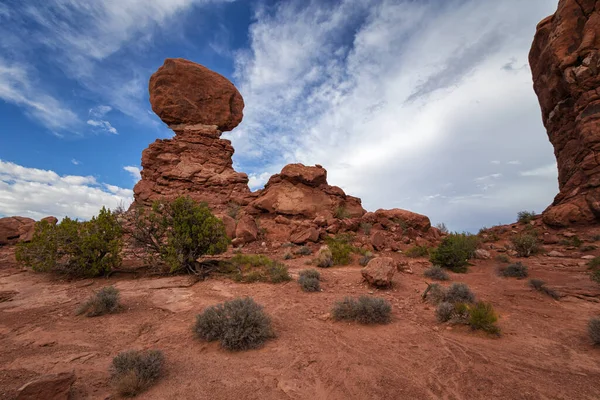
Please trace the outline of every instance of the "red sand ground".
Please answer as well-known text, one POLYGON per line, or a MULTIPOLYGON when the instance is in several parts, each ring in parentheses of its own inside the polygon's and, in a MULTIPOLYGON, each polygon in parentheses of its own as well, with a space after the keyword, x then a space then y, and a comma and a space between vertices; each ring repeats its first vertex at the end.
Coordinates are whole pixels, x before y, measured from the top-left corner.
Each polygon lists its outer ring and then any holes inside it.
MULTIPOLYGON (((397 273, 393 290, 375 291, 362 282, 359 265, 321 270, 323 293, 303 293, 295 281, 283 284, 239 284, 223 278, 212 278, 195 284, 187 277, 139 278, 123 275, 105 279, 66 281, 16 268, 6 248, 0 250, 0 399, 12 399, 19 387, 37 375, 75 370, 76 377, 72 399, 97 399, 116 398, 107 371, 113 357, 122 350, 153 348, 162 349, 166 357, 166 375, 152 388, 138 397, 144 399, 596 399, 600 398, 600 348, 592 345, 587 334, 587 321, 600 313, 600 286, 590 281, 579 254, 560 259, 543 256, 523 260, 530 268, 530 277, 541 278, 563 295, 559 302, 528 288, 528 281, 497 277, 495 261, 477 261, 468 274, 452 274, 452 281, 466 282, 480 299, 491 302, 499 313, 500 339, 462 327, 436 323, 433 307, 420 300, 426 285, 422 273, 425 266, 412 267, 414 274, 397 273), (261 349, 235 353, 220 348, 218 343, 206 343, 194 338, 191 328, 197 315, 204 307, 240 296, 251 296, 271 314, 278 337, 261 349), (373 293, 389 300, 393 306, 393 322, 386 326, 371 326, 334 322, 327 315, 333 302, 344 297, 373 293), (74 316, 74 311, 93 291, 110 284, 120 289, 125 310, 118 314, 92 318, 74 316)), ((310 257, 286 261, 295 277, 310 257)))

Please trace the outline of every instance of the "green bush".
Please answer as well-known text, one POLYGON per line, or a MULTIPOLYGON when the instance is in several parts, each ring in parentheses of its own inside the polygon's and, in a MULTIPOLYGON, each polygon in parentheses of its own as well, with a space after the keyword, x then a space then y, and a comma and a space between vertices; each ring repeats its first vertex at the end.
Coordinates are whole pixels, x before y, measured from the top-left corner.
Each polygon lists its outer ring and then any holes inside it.
POLYGON ((246 283, 259 282, 279 283, 289 281, 292 279, 286 266, 280 262, 271 259, 264 255, 236 254, 230 260, 222 262, 220 268, 220 272, 230 276, 233 280, 246 283))
POLYGON ((415 245, 405 251, 405 255, 412 258, 423 257, 425 257, 429 255, 429 251, 430 251, 429 247, 425 246, 426 245, 418 246, 420 245, 415 245))
POLYGON ((302 277, 313 278, 319 280, 320 280, 320 272, 314 269, 307 269, 299 272, 299 276, 302 277))
POLYGON ((530 286, 536 290, 549 296, 556 300, 560 300, 560 295, 553 289, 546 286, 544 281, 539 279, 531 279, 529 282, 530 286))
POLYGON ((220 304, 206 308, 203 313, 197 316, 194 331, 199 338, 208 341, 219 340, 222 347, 229 350, 236 351, 259 348, 269 339, 273 338, 274 334, 269 316, 264 312, 263 307, 256 303, 249 297, 236 299, 220 304))
POLYGON ((492 303, 478 302, 473 306, 469 308, 469 325, 476 330, 482 330, 489 333, 496 334, 500 334, 500 329, 494 324, 497 322, 498 318, 491 304, 492 303))
POLYGON ((111 286, 103 288, 91 297, 76 310, 76 315, 81 315, 85 313, 87 317, 94 317, 117 312, 120 308, 119 299, 119 290, 111 286))
POLYGON ((112 380, 120 395, 128 397, 133 397, 145 390, 157 381, 162 373, 164 361, 164 357, 162 352, 158 350, 135 351, 133 350, 120 353, 113 360, 110 370, 112 380))
POLYGON ((589 335, 592 340, 592 342, 596 345, 600 344, 600 317, 595 317, 591 318, 588 324, 588 331, 589 335))
POLYGON ((507 277, 515 277, 520 279, 528 276, 528 267, 523 265, 521 262, 517 262, 517 263, 509 265, 505 267, 499 269, 500 275, 507 277))
POLYGON ((467 285, 463 283, 453 283, 446 291, 444 300, 451 303, 472 303, 475 301, 475 297, 467 285))
POLYGON ((559 245, 570 247, 574 247, 578 248, 582 246, 584 242, 576 236, 571 237, 563 239, 559 241, 559 245))
POLYGON ((442 281, 446 281, 450 279, 448 273, 444 271, 441 267, 437 266, 431 266, 431 267, 425 270, 424 272, 424 276, 429 278, 432 279, 442 281))
POLYGON ((360 225, 360 229, 362 230, 365 235, 370 235, 371 230, 372 228, 372 224, 370 223, 362 222, 360 225))
POLYGON ((596 257, 592 259, 588 262, 588 267, 591 269, 599 268, 600 266, 600 257, 596 257))
POLYGON ((430 256, 430 260, 434 265, 438 265, 442 267, 447 268, 455 272, 466 272, 467 268, 468 262, 473 256, 479 244, 477 236, 464 233, 452 233, 444 238, 438 248, 432 251, 430 256))
POLYGON ((444 234, 448 234, 449 232, 448 228, 446 227, 445 223, 442 222, 435 225, 435 226, 440 232, 444 234))
POLYGON ((226 251, 229 243, 223 222, 212 214, 206 203, 197 203, 189 197, 180 197, 171 202, 163 201, 156 201, 149 210, 140 207, 134 210, 134 227, 130 233, 135 242, 145 250, 147 259, 151 264, 160 266, 163 272, 174 273, 185 272, 205 275, 206 271, 199 270, 199 264, 196 260, 201 256, 219 254, 226 251))
POLYGON ((122 231, 116 214, 103 207, 97 216, 88 221, 83 222, 65 217, 57 226, 44 221, 37 222, 32 240, 28 243, 22 242, 17 245, 16 255, 17 261, 39 272, 55 272, 74 277, 94 277, 108 274, 111 270, 121 265, 122 231))
POLYGON ((528 257, 538 252, 539 250, 539 242, 536 236, 532 234, 525 233, 521 233, 511 237, 511 241, 519 257, 528 257))
POLYGON ((335 303, 332 310, 332 317, 336 320, 356 321, 362 324, 385 324, 390 322, 391 318, 391 304, 384 299, 375 297, 361 296, 356 300, 348 297, 341 301, 335 303))
POLYGON ((527 224, 531 222, 535 217, 536 216, 535 212, 531 211, 520 211, 517 216, 518 222, 523 224, 527 224))
POLYGON ((350 263, 352 259, 351 255, 355 249, 350 243, 351 237, 347 235, 341 234, 334 237, 328 237, 326 240, 327 245, 331 252, 333 264, 336 265, 346 265, 350 263))

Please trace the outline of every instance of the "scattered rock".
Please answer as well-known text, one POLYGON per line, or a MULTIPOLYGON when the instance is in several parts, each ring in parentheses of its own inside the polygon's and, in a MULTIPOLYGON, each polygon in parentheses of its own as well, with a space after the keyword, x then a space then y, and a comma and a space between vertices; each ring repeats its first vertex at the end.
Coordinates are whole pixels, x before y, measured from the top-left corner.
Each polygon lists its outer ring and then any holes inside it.
POLYGON ((319 238, 319 232, 313 226, 308 228, 302 229, 294 233, 290 237, 290 242, 297 244, 304 244, 308 242, 317 242, 319 238))
POLYGON ((477 249, 474 254, 474 257, 477 259, 486 260, 491 258, 491 254, 487 250, 481 249, 477 249))
POLYGON ((235 235, 239 243, 247 243, 252 242, 256 240, 258 235, 258 228, 256 224, 255 220, 252 216, 248 215, 243 215, 240 219, 237 225, 235 235))
POLYGON ((362 275, 368 283, 376 287, 387 287, 391 286, 393 277, 396 270, 395 261, 389 257, 378 257, 369 261, 366 267, 361 270, 362 275))
POLYGON ((544 244, 549 244, 547 245, 556 244, 560 241, 559 240, 558 236, 550 234, 544 234, 542 239, 544 244))
POLYGON ((581 257, 581 259, 590 260, 595 259, 593 258, 597 258, 595 256, 591 255, 585 255, 581 257))
POLYGON ((70 389, 76 378, 73 372, 58 373, 60 374, 45 375, 27 383, 18 390, 16 400, 67 400, 69 397, 70 389))
POLYGON ((224 224, 227 236, 231 239, 235 239, 236 229, 236 220, 228 215, 225 215, 221 217, 221 218, 224 224))
POLYGON ((371 244, 375 250, 379 251, 384 250, 384 249, 386 245, 386 238, 384 234, 380 231, 376 231, 371 235, 370 240, 371 244))
POLYGON ((566 256, 562 253, 555 250, 553 251, 551 251, 548 253, 547 254, 548 257, 562 257, 566 256))
POLYGON ((31 237, 34 229, 35 221, 30 218, 14 216, 15 217, 10 217, 0 218, 0 245, 11 244, 26 240, 26 239, 31 237))

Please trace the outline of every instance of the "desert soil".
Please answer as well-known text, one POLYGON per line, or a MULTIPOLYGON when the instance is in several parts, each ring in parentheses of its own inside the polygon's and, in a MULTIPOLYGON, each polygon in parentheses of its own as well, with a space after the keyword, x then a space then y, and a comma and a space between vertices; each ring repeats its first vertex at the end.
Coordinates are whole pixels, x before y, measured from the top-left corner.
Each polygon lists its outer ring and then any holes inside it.
MULTIPOLYGON (((68 281, 16 267, 7 249, 0 251, 0 399, 14 399, 17 388, 39 375, 73 370, 78 378, 73 387, 72 399, 98 399, 117 398, 110 384, 108 368, 114 355, 124 350, 154 348, 163 350, 167 359, 165 377, 138 398, 147 399, 587 399, 600 399, 600 348, 593 346, 586 332, 589 318, 600 313, 600 289, 590 281, 580 256, 569 258, 536 257, 524 260, 532 277, 543 279, 564 296, 558 302, 528 287, 528 281, 498 277, 496 261, 477 261, 468 274, 452 274, 452 281, 468 283, 479 299, 491 302, 499 313, 502 336, 498 338, 464 327, 436 323, 433 307, 422 301, 421 294, 426 287, 422 273, 427 263, 412 265, 413 273, 396 273, 392 290, 377 291, 363 284, 358 264, 322 270, 322 293, 303 293, 295 281, 283 284, 240 284, 221 277, 194 283, 187 277, 133 277, 129 274, 103 279, 68 281), (191 330, 196 315, 207 306, 240 296, 252 296, 272 317, 277 337, 258 350, 234 353, 195 338, 191 330), (332 304, 345 296, 372 294, 388 299, 393 307, 393 320, 389 325, 373 326, 335 322, 328 315, 332 304), (74 315, 74 310, 97 289, 110 284, 120 289, 125 310, 117 314, 91 318, 74 315)), ((304 266, 309 256, 286 261, 294 278, 304 266)))

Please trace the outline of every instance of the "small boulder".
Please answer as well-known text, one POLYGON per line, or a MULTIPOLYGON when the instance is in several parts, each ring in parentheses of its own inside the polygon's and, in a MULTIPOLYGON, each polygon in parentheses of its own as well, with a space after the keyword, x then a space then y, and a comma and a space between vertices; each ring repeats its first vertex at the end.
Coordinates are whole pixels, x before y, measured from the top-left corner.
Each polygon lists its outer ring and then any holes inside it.
POLYGON ((317 242, 319 238, 319 232, 313 227, 303 229, 299 230, 290 236, 290 242, 297 244, 304 244, 308 242, 317 242))
POLYGON ((41 221, 45 221, 52 225, 56 225, 58 223, 58 219, 56 217, 52 216, 47 216, 49 217, 42 218, 41 221))
POLYGON ((383 250, 386 246, 386 239, 384 234, 380 231, 375 231, 371 236, 370 238, 371 244, 375 250, 379 251, 383 250))
POLYGON ((237 225, 235 233, 236 239, 239 239, 238 243, 247 243, 252 242, 256 240, 258 236, 258 228, 254 219, 254 218, 249 215, 243 215, 240 219, 237 225))
POLYGON ((221 218, 224 224, 226 233, 227 235, 230 239, 234 239, 236 235, 236 220, 228 215, 225 215, 221 218))
POLYGON ((396 270, 396 266, 394 260, 389 257, 378 257, 369 261, 369 263, 360 271, 365 280, 371 285, 377 287, 388 287, 392 285, 392 279, 396 270))
POLYGON ((546 244, 550 245, 551 244, 556 244, 559 242, 559 238, 555 235, 549 234, 544 234, 543 239, 543 243, 546 244))
POLYGON ((553 251, 549 251, 551 252, 547 253, 547 256, 552 257, 562 257, 566 256, 562 253, 555 250, 553 251))
POLYGON ((580 258, 587 260, 591 260, 595 258, 595 256, 591 255, 585 255, 580 258))
POLYGON ((474 252, 474 256, 476 259, 485 260, 490 259, 491 257, 491 253, 484 249, 478 249, 474 252))
POLYGON ((69 397, 70 389, 76 378, 73 372, 65 372, 57 374, 45 375, 29 382, 23 386, 18 390, 16 400, 67 400, 69 397))

